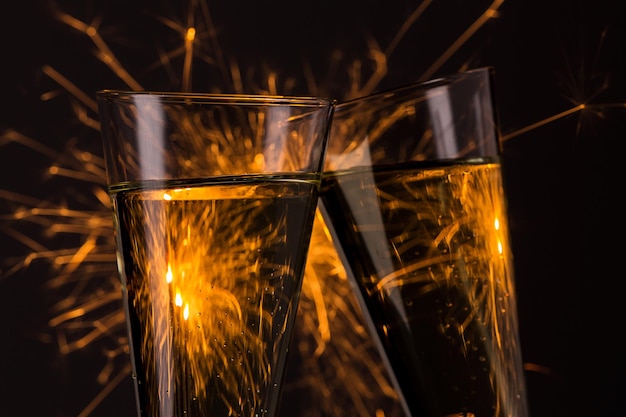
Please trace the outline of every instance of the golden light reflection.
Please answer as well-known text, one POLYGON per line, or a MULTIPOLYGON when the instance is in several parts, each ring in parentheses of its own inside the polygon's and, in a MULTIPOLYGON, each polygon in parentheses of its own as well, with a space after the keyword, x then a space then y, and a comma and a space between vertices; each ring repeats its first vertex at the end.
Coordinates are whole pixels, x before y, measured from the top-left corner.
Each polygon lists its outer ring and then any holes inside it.
MULTIPOLYGON (((208 406, 217 415, 249 415, 273 388, 270 382, 277 382, 274 356, 286 351, 286 343, 291 334, 287 323, 294 311, 293 297, 297 290, 297 265, 289 253, 297 252, 298 238, 307 210, 309 195, 291 194, 302 188, 301 184, 292 191, 286 185, 274 190, 270 186, 227 184, 172 190, 124 191, 114 194, 114 205, 119 221, 118 233, 133 244, 122 248, 123 276, 129 300, 129 313, 138 324, 134 331, 141 333, 134 354, 139 365, 136 377, 140 391, 153 380, 176 382, 167 392, 178 412, 202 411, 208 406), (287 200, 277 199, 277 195, 289 196, 287 200), (289 204, 290 219, 286 219, 287 208, 289 204), (247 222, 254 227, 243 227, 247 222)), ((147 413, 165 400, 153 396, 155 390, 145 389, 145 405, 147 413)))
POLYGON ((189 316, 189 304, 185 304, 183 311, 183 316, 184 320, 188 320, 189 316))

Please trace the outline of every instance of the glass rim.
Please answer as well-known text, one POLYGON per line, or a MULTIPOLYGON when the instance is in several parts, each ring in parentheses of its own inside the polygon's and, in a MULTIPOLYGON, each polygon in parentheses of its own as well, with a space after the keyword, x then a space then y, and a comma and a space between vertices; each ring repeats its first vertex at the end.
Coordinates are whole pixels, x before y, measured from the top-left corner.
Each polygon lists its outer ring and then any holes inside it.
POLYGON ((349 105, 356 104, 363 101, 400 95, 404 92, 417 90, 426 91, 438 87, 446 86, 451 84, 456 80, 464 76, 479 73, 487 73, 490 77, 494 76, 494 66, 484 66, 463 71, 448 74, 427 80, 422 81, 418 81, 387 89, 367 95, 353 98, 336 104, 337 108, 349 107, 349 105))
POLYGON ((190 101, 194 103, 203 104, 223 104, 228 103, 236 105, 286 106, 292 106, 315 107, 323 108, 332 106, 336 104, 336 100, 331 98, 308 96, 257 94, 223 93, 213 93, 170 91, 154 91, 146 90, 138 91, 111 89, 97 90, 96 95, 99 100, 114 102, 125 102, 139 96, 152 98, 161 102, 172 103, 185 103, 190 101))

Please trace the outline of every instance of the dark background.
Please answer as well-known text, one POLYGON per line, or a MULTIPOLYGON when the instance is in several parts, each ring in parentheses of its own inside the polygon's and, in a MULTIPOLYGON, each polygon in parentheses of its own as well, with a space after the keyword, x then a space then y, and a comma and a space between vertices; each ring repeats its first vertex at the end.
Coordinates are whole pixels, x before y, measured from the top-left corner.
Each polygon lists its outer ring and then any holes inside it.
MULTIPOLYGON (((626 138, 626 16, 618 0, 506 0, 498 10, 498 17, 490 20, 435 71, 435 76, 469 67, 494 66, 504 145, 504 161, 516 272, 521 336, 532 416, 625 416, 626 380, 623 301, 624 260, 622 191, 624 187, 620 148, 626 138), (582 103, 588 108, 547 123, 541 123, 582 103)), ((46 235, 46 224, 16 225, 9 215, 18 205, 29 204, 7 190, 42 201, 90 208, 95 201, 75 199, 82 187, 74 181, 46 176, 51 159, 64 157, 7 139, 6 132, 12 129, 62 154, 70 142, 99 154, 98 134, 78 120, 71 95, 41 71, 45 64, 51 65, 91 97, 98 88, 129 88, 95 57, 92 40, 54 18, 53 9, 60 9, 88 22, 101 15, 100 32, 125 68, 148 89, 177 89, 182 84, 176 73, 181 67, 181 56, 172 61, 172 71, 151 68, 160 50, 170 50, 181 43, 180 35, 156 21, 155 15, 184 19, 186 2, 109 1, 23 2, 4 4, 0 17, 0 136, 0 205, 1 278, 0 287, 0 416, 77 416, 102 388, 96 382, 106 348, 97 343, 71 355, 60 355, 54 330, 49 328, 50 307, 72 294, 72 288, 50 289, 55 269, 40 261, 9 275, 12 264, 33 251, 11 232, 17 228, 43 245, 39 250, 71 246, 71 242, 46 235), (42 93, 55 92, 54 99, 41 100, 42 93)), ((350 89, 346 71, 353 60, 362 59, 364 81, 371 72, 367 40, 375 40, 383 51, 419 1, 376 2, 347 0, 308 2, 208 2, 222 55, 209 48, 210 39, 204 39, 206 56, 239 63, 246 93, 268 90, 268 73, 276 75, 278 94, 320 94, 342 99, 350 89), (307 84, 303 68, 309 64, 319 90, 307 84)), ((486 1, 437 1, 411 28, 388 59, 387 73, 375 90, 390 88, 419 79, 446 49, 461 35, 490 3, 486 1)), ((196 54, 192 90, 235 92, 230 75, 196 54)), ((92 412, 92 416, 132 416, 132 393, 126 379, 92 412)))

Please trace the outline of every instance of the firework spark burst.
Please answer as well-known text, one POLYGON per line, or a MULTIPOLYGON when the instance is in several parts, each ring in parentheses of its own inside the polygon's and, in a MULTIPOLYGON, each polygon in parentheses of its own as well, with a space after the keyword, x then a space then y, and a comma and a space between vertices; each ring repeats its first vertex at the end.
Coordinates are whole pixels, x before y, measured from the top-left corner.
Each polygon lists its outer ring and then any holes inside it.
MULTIPOLYGON (((99 128, 95 98, 51 62, 40 70, 54 86, 40 95, 43 102, 52 102, 62 97, 69 99, 72 123, 79 133, 69 131, 61 152, 12 128, 0 134, 0 148, 21 146, 52 161, 44 177, 69 185, 61 197, 44 199, 0 189, 0 197, 7 205, 7 211, 1 214, 2 232, 24 247, 23 254, 8 259, 2 270, 2 279, 8 279, 40 262, 50 267, 46 287, 65 294, 51 306, 49 325, 62 356, 69 356, 85 349, 100 349, 106 364, 94 375, 101 391, 83 407, 79 417, 88 417, 130 372, 124 316, 119 308, 121 293, 115 262, 115 248, 102 158, 81 137, 98 138, 99 128)), ((339 87, 320 81, 307 61, 303 63, 301 77, 285 76, 263 64, 263 71, 247 68, 225 53, 220 46, 219 31, 207 2, 191 0, 177 13, 147 12, 147 17, 160 35, 155 59, 135 72, 115 51, 133 43, 128 40, 119 42, 119 28, 108 26, 106 14, 94 13, 91 18, 84 19, 55 7, 51 14, 66 29, 89 41, 97 61, 106 66, 106 78, 132 90, 155 89, 168 90, 287 94, 304 87, 308 93, 346 99, 366 95, 378 89, 388 77, 393 55, 408 33, 415 29, 433 4, 425 0, 410 9, 385 48, 368 36, 363 59, 336 52, 332 56, 328 79, 340 72, 346 81, 339 87)), ((318 219, 315 224, 309 262, 304 283, 294 354, 301 362, 299 371, 290 370, 288 392, 304 392, 322 415, 339 416, 352 409, 357 416, 398 416, 402 414, 396 396, 361 318, 345 276, 322 222, 318 219)), ((572 106, 503 135, 505 141, 522 136, 545 125, 576 114, 604 117, 606 110, 626 107, 624 102, 595 103, 596 94, 606 90, 606 79, 594 82, 594 89, 580 89, 583 84, 573 72, 566 89, 571 93, 572 106)), ((499 16, 504 0, 484 3, 479 13, 471 18, 456 37, 416 79, 426 80, 438 73, 475 34, 499 16)), ((470 60, 456 67, 461 70, 471 66, 470 60)), ((539 367, 530 363, 526 369, 539 367)))

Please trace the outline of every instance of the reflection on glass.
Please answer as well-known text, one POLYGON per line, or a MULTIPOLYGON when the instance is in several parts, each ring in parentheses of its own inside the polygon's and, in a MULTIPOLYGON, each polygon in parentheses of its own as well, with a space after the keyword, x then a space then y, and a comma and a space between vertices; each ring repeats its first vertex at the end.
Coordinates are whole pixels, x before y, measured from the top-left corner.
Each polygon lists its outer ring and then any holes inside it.
POLYGON ((492 102, 491 69, 483 68, 417 85, 410 86, 341 104, 337 107, 330 138, 320 206, 336 247, 361 303, 362 308, 408 414, 413 417, 433 416, 527 417, 527 409, 519 340, 515 296, 496 123, 492 102))
POLYGON ((314 98, 101 92, 99 98, 108 180, 117 237, 118 260, 129 332, 139 416, 164 417, 275 416, 282 387, 282 376, 299 297, 320 185, 322 156, 334 103, 314 98))

